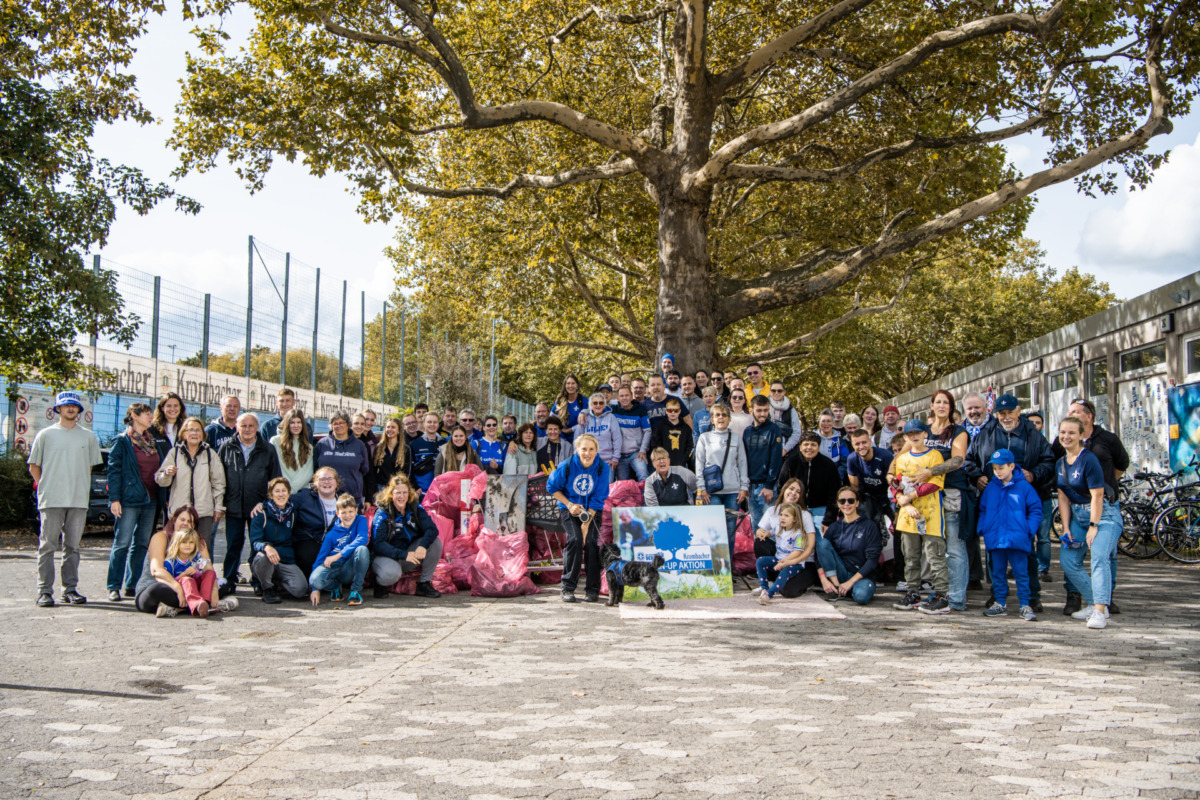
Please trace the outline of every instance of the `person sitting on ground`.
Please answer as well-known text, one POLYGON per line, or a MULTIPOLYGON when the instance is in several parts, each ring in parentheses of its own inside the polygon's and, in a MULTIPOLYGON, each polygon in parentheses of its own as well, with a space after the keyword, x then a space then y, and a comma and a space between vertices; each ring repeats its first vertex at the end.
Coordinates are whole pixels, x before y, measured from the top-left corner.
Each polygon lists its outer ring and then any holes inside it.
POLYGON ((385 597, 405 573, 420 569, 421 573, 415 592, 418 596, 436 598, 441 594, 433 587, 432 580, 443 549, 437 526, 426 510, 419 505, 415 489, 408 477, 399 473, 375 498, 376 510, 371 525, 371 568, 375 576, 374 597, 385 597))
MULTIPOLYGON (((173 617, 183 608, 188 608, 187 597, 179 583, 164 566, 170 541, 176 530, 194 529, 197 516, 195 509, 185 505, 175 511, 165 526, 151 537, 136 594, 135 604, 137 609, 142 612, 155 614, 160 617, 173 617)), ((221 612, 228 612, 238 608, 238 599, 232 595, 218 600, 217 607, 221 612)), ((211 561, 211 556, 201 540, 200 557, 211 561)))
POLYGON ((694 448, 692 428, 682 421, 683 404, 679 398, 669 396, 665 402, 666 422, 662 422, 652 428, 649 443, 650 451, 661 449, 669 454, 671 465, 677 467, 686 467, 692 463, 694 448))
POLYGON ((358 501, 352 494, 344 493, 337 498, 336 504, 338 520, 326 534, 317 558, 317 564, 309 578, 311 590, 310 598, 313 606, 319 605, 321 591, 328 590, 333 602, 341 602, 343 584, 350 583, 348 605, 357 606, 363 602, 361 592, 370 563, 370 552, 368 548, 368 522, 357 511, 358 501))
POLYGON ((341 489, 340 477, 332 467, 323 467, 316 471, 309 486, 297 490, 291 497, 291 502, 296 511, 293 533, 293 552, 296 565, 305 577, 311 574, 326 534, 337 520, 336 501, 341 489))
POLYGON ((268 500, 251 519, 249 533, 252 552, 251 569, 262 587, 262 598, 265 603, 276 604, 281 602, 283 592, 297 600, 305 597, 309 590, 305 573, 296 565, 293 541, 297 507, 291 502, 291 485, 284 477, 272 479, 268 486, 268 500))
MULTIPOLYGON (((803 572, 811 573, 797 595, 801 594, 817 581, 815 567, 809 563, 815 549, 816 535, 811 516, 804 518, 804 513, 795 503, 786 503, 779 507, 779 529, 775 535, 775 555, 757 558, 756 569, 759 580, 758 602, 768 605, 781 590, 803 572)), ((761 537, 767 533, 759 529, 756 534, 761 537)))
MULTIPOLYGON (((200 534, 193 528, 177 528, 170 539, 162 569, 176 581, 183 600, 180 607, 187 607, 192 616, 207 617, 211 610, 220 611, 216 573, 210 560, 203 555, 203 543, 200 534)), ((160 605, 158 616, 173 616, 170 606, 160 605)))
POLYGON ((793 503, 802 509, 802 515, 806 513, 811 521, 812 515, 803 503, 804 485, 799 479, 790 478, 775 495, 775 500, 765 511, 755 532, 754 549, 756 558, 775 555, 775 547, 774 538, 779 529, 779 507, 785 503, 793 503))
POLYGON ((859 605, 867 605, 875 595, 876 583, 873 578, 882 548, 882 539, 877 524, 858 513, 859 493, 848 485, 838 490, 836 502, 841 516, 826 529, 823 537, 817 540, 816 553, 820 566, 817 573, 827 600, 834 602, 848 594, 859 605))
POLYGON ((535 474, 539 471, 537 447, 537 433, 536 426, 532 423, 525 423, 516 430, 510 451, 506 457, 503 471, 503 475, 526 476, 535 474))
POLYGON ((697 488, 696 475, 689 468, 672 465, 668 452, 662 448, 656 448, 651 453, 651 460, 655 471, 645 480, 643 492, 645 506, 689 506, 693 504, 697 488))
POLYGON ((1001 448, 992 452, 989 459, 992 476, 980 498, 979 534, 983 537, 991 561, 994 604, 983 611, 986 617, 1005 615, 1008 592, 1007 572, 1010 567, 1016 584, 1021 616, 1025 621, 1036 621, 1037 617, 1031 606, 1030 556, 1042 518, 1042 502, 1037 492, 1026 479, 1023 470, 1015 466, 1016 458, 1011 450, 1001 448))
POLYGON ((461 425, 457 425, 452 428, 449 437, 440 449, 435 462, 434 475, 436 476, 453 471, 460 471, 468 464, 473 464, 483 469, 483 465, 477 452, 469 443, 469 437, 467 432, 461 425))

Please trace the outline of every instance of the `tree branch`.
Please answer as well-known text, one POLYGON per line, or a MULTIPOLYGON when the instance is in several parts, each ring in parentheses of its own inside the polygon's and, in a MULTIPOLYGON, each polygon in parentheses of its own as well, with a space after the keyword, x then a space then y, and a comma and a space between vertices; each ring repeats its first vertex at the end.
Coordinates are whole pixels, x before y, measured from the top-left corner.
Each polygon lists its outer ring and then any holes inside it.
MULTIPOLYGON (((652 349, 654 343, 643 335, 639 335, 619 324, 616 320, 603 306, 601 300, 591 289, 579 265, 572 248, 561 231, 558 231, 561 247, 569 262, 572 270, 571 279, 580 293, 584 301, 600 318, 610 332, 623 338, 637 346, 652 349)), ((612 298, 614 302, 620 303, 620 299, 612 298)))
POLYGON ((649 358, 653 353, 648 351, 640 353, 604 344, 593 342, 582 342, 555 340, 540 331, 519 327, 514 325, 513 329, 519 332, 539 338, 547 345, 551 347, 568 347, 574 349, 598 350, 626 356, 640 361, 649 358))
POLYGON ((570 20, 558 31, 546 39, 549 45, 559 45, 581 24, 593 16, 597 17, 605 22, 632 25, 640 24, 655 20, 675 10, 678 4, 677 0, 668 0, 647 11, 636 14, 620 13, 614 13, 596 4, 591 4, 570 20))
POLYGON ((851 106, 864 96, 914 70, 936 53, 959 46, 979 38, 1018 31, 1036 35, 1045 34, 1057 24, 1065 10, 1064 0, 1058 0, 1053 7, 1041 15, 1021 14, 1006 14, 974 21, 929 35, 915 47, 803 111, 787 119, 758 126, 735 138, 717 150, 701 169, 684 176, 682 182, 684 190, 691 192, 707 190, 722 177, 722 173, 737 159, 765 145, 795 136, 851 106))

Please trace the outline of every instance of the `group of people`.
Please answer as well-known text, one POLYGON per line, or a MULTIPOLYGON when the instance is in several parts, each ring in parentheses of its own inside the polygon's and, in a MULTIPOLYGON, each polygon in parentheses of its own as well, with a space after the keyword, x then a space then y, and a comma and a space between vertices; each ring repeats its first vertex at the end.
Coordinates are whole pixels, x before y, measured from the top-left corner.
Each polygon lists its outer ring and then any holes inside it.
MULTIPOLYGON (((902 608, 938 615, 967 609, 967 589, 981 589, 986 562, 993 590, 984 614, 1007 613, 1009 574, 1015 583, 1020 616, 1030 621, 1043 611, 1040 585, 1050 579, 1050 528, 1056 502, 1064 525, 1060 560, 1067 589, 1066 612, 1100 629, 1117 609, 1112 597, 1121 520, 1115 492, 1130 459, 1117 437, 1099 426, 1089 400, 1075 400, 1051 445, 1037 412, 1023 413, 1015 396, 1001 395, 992 413, 978 393, 963 398, 962 417, 950 391, 935 392, 927 418, 903 421, 896 406, 847 414, 843 403, 830 403, 806 432, 781 383, 768 381, 760 364, 748 365, 744 378, 730 372, 678 373, 669 354, 648 378, 615 372, 589 396, 571 374, 552 403, 538 403, 529 422, 445 406, 440 416, 423 405, 385 422, 377 434, 375 413, 333 414, 327 435, 315 437, 290 388, 279 391, 278 414, 262 423, 232 396, 221 399, 219 418, 206 426, 171 392, 153 406, 133 402, 108 458, 108 492, 115 523, 107 586, 109 601, 133 597, 139 609, 170 617, 183 608, 199 616, 235 607, 242 552, 249 537, 248 583, 267 603, 289 596, 319 604, 322 592, 358 605, 368 573, 380 596, 408 572, 420 570, 416 593, 436 598, 432 577, 442 550, 435 523, 418 502, 437 475, 473 464, 489 474, 546 475, 566 534, 561 599, 573 603, 582 570, 585 601, 598 601, 600 588, 599 536, 587 536, 614 480, 638 480, 647 506, 711 504, 724 508, 730 555, 739 521, 748 515, 755 538, 760 603, 820 587, 827 599, 870 603, 890 565, 902 608), (211 561, 216 535, 224 528, 225 556, 219 570, 211 561)), ((38 433, 29 457, 42 521, 38 606, 53 606, 54 554, 62 541, 62 602, 79 603, 77 567, 91 468, 102 459, 95 437, 78 423, 79 397, 66 391, 57 397, 58 423, 38 433)))

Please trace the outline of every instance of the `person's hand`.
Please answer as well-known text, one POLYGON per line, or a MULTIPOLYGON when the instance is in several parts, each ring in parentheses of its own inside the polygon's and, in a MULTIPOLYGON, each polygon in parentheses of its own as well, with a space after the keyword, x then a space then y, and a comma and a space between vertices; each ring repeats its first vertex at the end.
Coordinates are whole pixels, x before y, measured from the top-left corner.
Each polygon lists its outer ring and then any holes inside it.
POLYGON ((115 519, 120 519, 122 515, 122 504, 118 501, 114 501, 110 503, 110 510, 113 515, 115 519))
POLYGON ((251 512, 251 516, 254 516, 262 512, 263 507, 263 503, 258 503, 252 508, 251 512))
POLYGON ((515 438, 514 440, 509 442, 508 449, 508 454, 511 455, 516 453, 517 449, 515 438))
POLYGON ((1032 484, 1034 480, 1033 474, 1028 470, 1022 468, 1022 472, 1027 482, 1032 484))
POLYGON ((310 600, 313 607, 318 607, 320 600, 320 590, 312 590, 310 594, 310 600))
POLYGON ((1086 539, 1087 544, 1090 548, 1092 546, 1094 541, 1098 534, 1098 528, 1089 527, 1086 539))
POLYGON ((163 471, 165 475, 170 476, 174 476, 178 471, 177 467, 173 464, 166 467, 163 471))
POLYGON ((647 461, 646 455, 644 453, 638 452, 636 459, 644 463, 647 461))
POLYGON ((770 535, 767 531, 759 528, 756 532, 756 537, 760 540, 766 540, 770 535))
POLYGON ((569 513, 573 516, 578 516, 582 510, 582 506, 578 504, 572 502, 568 504, 568 509, 569 513))
POLYGON ((926 468, 919 471, 913 477, 914 482, 918 484, 923 484, 928 482, 933 476, 930 469, 926 468))
POLYGON ((214 524, 221 521, 226 514, 222 511, 215 511, 213 516, 214 520, 214 524))
POLYGON ((987 476, 981 476, 976 482, 977 490, 983 491, 989 483, 989 480, 987 476))
POLYGON ((845 596, 851 591, 852 587, 849 583, 845 583, 847 584, 842 584, 837 587, 837 593, 842 596, 845 596))
POLYGON ((577 424, 582 425, 586 425, 586 412, 580 412, 577 419, 577 424))
POLYGON ((271 564, 276 565, 280 563, 280 558, 276 549, 270 545, 266 545, 263 551, 271 564))
POLYGON ((748 492, 745 490, 739 490, 737 497, 737 501, 739 504, 745 502, 748 497, 748 492))
POLYGON ((764 502, 769 503, 773 500, 775 495, 773 490, 768 488, 763 488, 761 491, 761 495, 764 502))
POLYGON ((338 559, 338 555, 330 555, 324 559, 323 563, 326 568, 331 568, 338 559))
POLYGON ((619 460, 612 460, 614 461, 607 462, 610 467, 612 470, 616 470, 618 466, 619 462, 619 460))
POLYGON ((194 565, 186 569, 181 575, 181 577, 194 576, 198 573, 194 565))
POLYGON ((408 553, 406 559, 408 563, 416 565, 421 563, 425 559, 427 552, 426 548, 420 546, 408 553))
POLYGON ((827 593, 835 593, 837 590, 837 586, 827 579, 822 578, 822 589, 827 593))
POLYGON ((697 493, 697 498, 700 502, 701 505, 705 505, 709 504, 710 499, 708 494, 706 490, 700 489, 697 493))
POLYGON ((911 502, 905 494, 898 494, 895 501, 898 507, 903 507, 908 506, 911 502))

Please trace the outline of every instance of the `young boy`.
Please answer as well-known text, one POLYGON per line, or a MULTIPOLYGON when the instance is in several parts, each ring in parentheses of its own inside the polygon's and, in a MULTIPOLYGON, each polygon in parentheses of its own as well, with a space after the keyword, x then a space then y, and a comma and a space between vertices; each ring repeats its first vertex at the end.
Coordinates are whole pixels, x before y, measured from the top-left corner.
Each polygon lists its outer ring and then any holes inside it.
POLYGON ((931 475, 925 483, 917 480, 918 474, 944 463, 941 454, 925 444, 927 429, 920 420, 909 420, 902 431, 910 449, 897 457, 893 463, 894 486, 900 486, 896 493, 896 529, 902 537, 905 562, 904 576, 908 588, 902 600, 893 607, 903 610, 916 609, 925 614, 949 614, 949 602, 947 596, 949 585, 942 508, 943 475, 931 475), (923 603, 915 588, 921 585, 922 556, 929 562, 933 591, 923 603))
POLYGON ((678 398, 670 397, 665 401, 666 422, 652 428, 648 446, 651 451, 660 448, 668 453, 671 467, 689 467, 693 460, 694 441, 691 426, 681 421, 682 403, 678 398))
POLYGON ((990 461, 993 468, 993 478, 984 490, 980 500, 979 530, 991 559, 994 604, 983 612, 986 617, 1005 615, 1008 592, 1007 571, 1011 566, 1016 585, 1021 617, 1027 621, 1036 621, 1037 617, 1031 607, 1031 593, 1028 569, 1029 555, 1043 516, 1042 505, 1036 491, 1026 480, 1022 470, 1014 467, 1015 456, 1008 448, 994 451, 990 461))
POLYGON ((325 535, 309 581, 311 591, 310 598, 313 606, 318 606, 321 590, 329 590, 332 602, 340 602, 343 583, 349 583, 351 588, 347 605, 360 605, 363 601, 361 593, 366 573, 370 564, 370 552, 368 546, 368 526, 366 518, 358 514, 355 498, 348 493, 338 496, 336 503, 337 520, 325 535))

